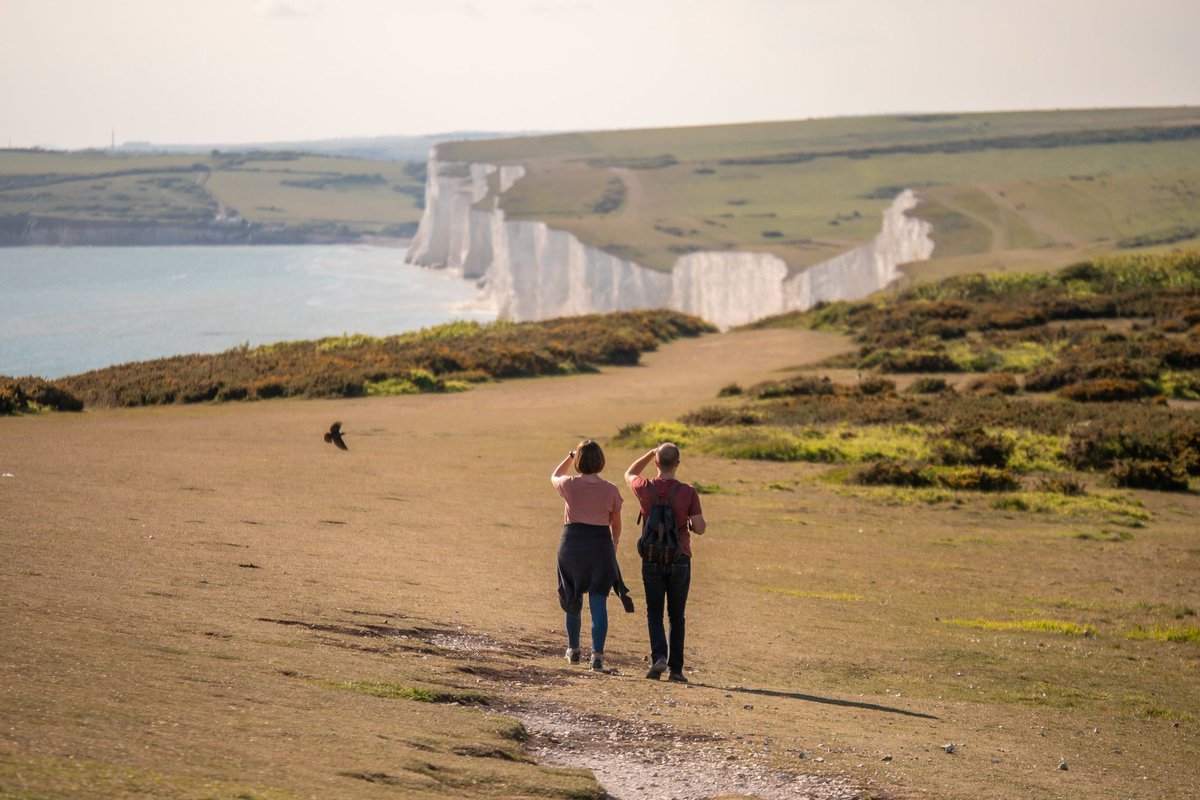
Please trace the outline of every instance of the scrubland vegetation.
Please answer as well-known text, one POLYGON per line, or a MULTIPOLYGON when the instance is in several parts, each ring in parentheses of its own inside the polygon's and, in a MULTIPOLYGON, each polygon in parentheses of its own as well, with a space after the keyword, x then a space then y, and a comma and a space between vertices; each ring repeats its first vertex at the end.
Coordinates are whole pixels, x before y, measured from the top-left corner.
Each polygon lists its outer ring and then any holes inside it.
POLYGON ((654 311, 585 316, 530 323, 494 323, 454 322, 387 338, 356 335, 237 348, 216 355, 187 355, 115 366, 53 381, 31 378, 0 378, 0 413, 29 412, 43 407, 59 410, 77 410, 87 406, 129 406, 296 397, 317 398, 407 394, 466 390, 473 383, 497 379, 573 373, 611 364, 636 365, 641 353, 680 336, 692 336, 714 329, 699 319, 672 312, 654 311))
MULTIPOLYGON (((893 297, 833 305, 763 321, 757 327, 800 326, 851 332, 859 349, 822 365, 847 377, 843 382, 809 372, 744 388, 731 385, 722 391, 726 401, 697 409, 675 423, 635 424, 621 432, 624 440, 641 445, 669 438, 724 457, 849 465, 835 479, 850 485, 903 487, 928 502, 945 502, 961 491, 1013 494, 994 503, 1006 509, 1071 511, 1104 497, 1075 474, 1101 472, 1110 486, 1183 492, 1200 472, 1200 417, 1190 403, 1200 399, 1200 250, 1172 254, 1096 259, 1050 274, 1014 276, 964 276, 909 289, 893 297)), ((1120 513, 1136 521, 1138 512, 1118 507, 1120 513)))

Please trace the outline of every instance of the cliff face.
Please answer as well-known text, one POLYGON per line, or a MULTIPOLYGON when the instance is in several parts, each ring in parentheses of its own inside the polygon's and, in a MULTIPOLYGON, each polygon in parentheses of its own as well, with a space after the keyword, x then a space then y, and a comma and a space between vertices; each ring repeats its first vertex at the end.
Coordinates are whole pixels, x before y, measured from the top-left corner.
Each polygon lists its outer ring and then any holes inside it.
POLYGON ((537 222, 507 220, 495 200, 488 209, 489 184, 498 187, 500 197, 524 174, 523 168, 438 161, 434 150, 429 161, 425 211, 407 257, 411 263, 457 270, 464 278, 477 280, 487 300, 503 319, 531 320, 578 314, 665 307, 691 313, 725 328, 791 310, 804 310, 820 302, 862 297, 882 288, 899 276, 898 265, 931 257, 930 224, 905 214, 918 202, 911 191, 902 192, 884 213, 882 228, 874 241, 789 277, 787 265, 775 255, 747 252, 698 252, 679 257, 670 273, 652 270, 581 243, 574 235, 537 222))

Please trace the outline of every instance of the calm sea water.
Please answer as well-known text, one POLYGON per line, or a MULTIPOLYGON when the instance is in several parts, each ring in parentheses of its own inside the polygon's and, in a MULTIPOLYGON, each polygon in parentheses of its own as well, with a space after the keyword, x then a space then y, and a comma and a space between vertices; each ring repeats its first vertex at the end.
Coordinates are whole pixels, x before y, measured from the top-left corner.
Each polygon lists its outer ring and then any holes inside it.
POLYGON ((352 333, 388 335, 457 319, 491 320, 494 313, 472 306, 477 291, 471 283, 444 272, 403 264, 404 249, 351 246, 281 246, 277 247, 0 248, 0 375, 59 377, 114 364, 180 354, 220 352, 243 343, 258 344, 352 333))

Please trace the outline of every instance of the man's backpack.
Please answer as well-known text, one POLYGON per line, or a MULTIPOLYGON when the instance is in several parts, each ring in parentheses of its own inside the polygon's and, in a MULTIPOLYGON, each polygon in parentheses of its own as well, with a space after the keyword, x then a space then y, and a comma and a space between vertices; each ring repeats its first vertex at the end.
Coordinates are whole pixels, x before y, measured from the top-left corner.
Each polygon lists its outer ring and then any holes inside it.
POLYGON ((656 490, 656 501, 647 513, 639 515, 639 521, 645 520, 637 545, 637 549, 644 562, 658 564, 672 564, 681 550, 679 531, 672 506, 673 500, 684 484, 678 483, 667 493, 657 493, 657 487, 650 483, 656 490))

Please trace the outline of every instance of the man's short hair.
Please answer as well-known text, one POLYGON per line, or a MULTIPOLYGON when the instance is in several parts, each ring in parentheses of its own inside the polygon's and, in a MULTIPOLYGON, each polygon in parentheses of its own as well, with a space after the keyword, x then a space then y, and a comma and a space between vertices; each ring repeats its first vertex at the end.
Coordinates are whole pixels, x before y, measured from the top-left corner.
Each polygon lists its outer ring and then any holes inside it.
POLYGON ((667 442, 660 445, 657 450, 656 460, 659 466, 669 467, 678 465, 680 460, 680 453, 679 449, 675 444, 667 442))
POLYGON ((581 442, 576 449, 577 453, 576 463, 578 471, 582 474, 595 474, 601 472, 605 465, 605 457, 599 444, 589 439, 581 442))

